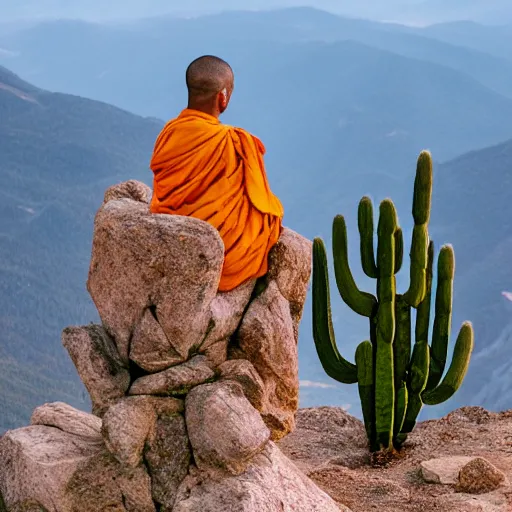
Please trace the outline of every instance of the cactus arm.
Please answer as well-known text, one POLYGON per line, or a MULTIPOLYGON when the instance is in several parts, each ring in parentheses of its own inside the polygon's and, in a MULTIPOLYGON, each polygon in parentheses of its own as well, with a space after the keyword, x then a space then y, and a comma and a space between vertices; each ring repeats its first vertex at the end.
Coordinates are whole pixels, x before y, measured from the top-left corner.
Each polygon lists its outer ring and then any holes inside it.
POLYGON ((410 254, 411 261, 410 270, 410 286, 408 291, 406 292, 405 297, 410 306, 416 308, 423 300, 426 294, 426 271, 428 260, 427 254, 429 241, 428 230, 428 225, 430 218, 430 213, 432 190, 432 162, 430 153, 423 151, 418 158, 416 175, 414 187, 413 210, 414 225, 412 242, 410 254))
POLYGON ((389 344, 392 344, 395 334, 395 306, 396 288, 394 272, 395 260, 395 240, 394 235, 397 228, 397 219, 395 207, 391 200, 384 200, 381 204, 378 231, 377 265, 379 274, 377 288, 378 299, 377 328, 377 334, 381 333, 382 338, 389 344))
POLYGON ((426 294, 426 278, 427 254, 429 239, 426 225, 416 225, 413 229, 412 241, 410 255, 411 262, 410 267, 410 286, 404 297, 411 307, 417 308, 424 298, 426 294))
POLYGON ((394 356, 394 368, 395 390, 398 391, 405 380, 410 361, 411 353, 411 313, 409 305, 404 301, 402 296, 396 295, 395 311, 396 323, 395 336, 393 344, 394 356))
POLYGON ((376 307, 377 303, 376 298, 371 294, 359 290, 355 282, 350 269, 348 258, 348 250, 347 233, 345 221, 342 216, 338 216, 334 219, 333 226, 333 242, 334 266, 337 285, 341 296, 345 303, 357 313, 366 317, 371 317, 376 307))
POLYGON ((403 233, 402 229, 398 226, 395 236, 395 275, 402 269, 404 249, 403 233))
POLYGON ((394 435, 395 439, 400 433, 402 429, 405 420, 408 403, 408 392, 407 387, 405 382, 402 382, 401 386, 398 389, 396 396, 396 407, 395 416, 394 435))
POLYGON ((415 344, 411 361, 408 383, 410 394, 420 395, 425 389, 429 374, 430 356, 430 350, 427 342, 422 341, 415 344))
POLYGON ((375 436, 375 418, 374 405, 375 401, 374 390, 374 376, 373 353, 373 344, 369 341, 363 341, 357 348, 355 357, 357 369, 359 394, 361 402, 363 417, 368 439, 371 447, 373 445, 375 436))
POLYGON ((471 323, 465 322, 461 328, 454 348, 454 352, 451 364, 447 373, 440 385, 436 388, 423 394, 423 400, 426 405, 437 405, 451 398, 460 387, 467 372, 474 345, 474 333, 471 323))
POLYGON ((427 390, 433 390, 440 382, 445 369, 451 328, 452 304, 454 269, 454 255, 453 248, 448 245, 442 247, 438 260, 438 270, 435 309, 435 317, 432 336, 431 351, 431 364, 427 390))
POLYGON ((332 378, 343 383, 352 384, 357 382, 357 368, 342 357, 337 348, 332 321, 327 259, 326 251, 323 240, 316 238, 313 245, 313 336, 318 355, 325 371, 332 378))
POLYGON ((409 392, 409 394, 406 414, 405 416, 401 431, 396 437, 396 441, 399 446, 403 444, 407 439, 408 436, 413 430, 416 425, 417 419, 424 405, 421 397, 416 394, 411 395, 409 392))
POLYGON ((426 275, 426 284, 427 292, 424 299, 417 308, 415 332, 415 341, 418 342, 423 341, 428 342, 429 336, 429 330, 431 306, 431 298, 433 274, 434 248, 434 244, 431 240, 429 244, 428 253, 428 261, 426 275))
POLYGON ((430 358, 429 355, 429 347, 427 341, 421 341, 415 344, 411 361, 408 383, 407 382, 409 399, 406 415, 403 426, 400 433, 405 435, 413 431, 417 418, 422 408, 423 403, 421 395, 425 388, 428 379, 430 358))
POLYGON ((416 174, 414 187, 413 206, 413 216, 415 224, 419 225, 423 224, 428 225, 430 218, 432 192, 433 178, 433 168, 431 154, 427 151, 422 151, 418 157, 416 174))
POLYGON ((394 236, 397 228, 397 218, 394 205, 390 200, 386 200, 381 203, 378 231, 377 267, 379 272, 378 283, 378 298, 379 304, 377 316, 377 339, 375 373, 376 389, 375 394, 376 442, 382 449, 391 450, 393 433, 395 401, 393 361, 393 342, 395 335, 395 300, 396 288, 394 272, 395 264, 395 240, 394 236))
POLYGON ((378 278, 377 269, 375 261, 374 246, 374 234, 373 211, 373 205, 371 199, 365 196, 362 199, 359 204, 358 213, 358 225, 360 237, 360 248, 362 267, 366 275, 371 278, 378 278))

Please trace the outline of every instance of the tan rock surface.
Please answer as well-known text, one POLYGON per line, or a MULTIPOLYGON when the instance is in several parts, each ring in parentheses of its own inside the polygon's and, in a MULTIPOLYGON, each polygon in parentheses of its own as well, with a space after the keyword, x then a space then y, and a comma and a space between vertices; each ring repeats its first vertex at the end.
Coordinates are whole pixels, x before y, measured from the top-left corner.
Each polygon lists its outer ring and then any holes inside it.
POLYGON ((449 510, 455 512, 508 512, 511 510, 510 505, 510 501, 506 494, 495 493, 479 496, 470 495, 461 493, 443 496, 441 504, 443 512, 449 510))
POLYGON ((136 327, 130 345, 130 360, 134 362, 140 367, 150 373, 160 372, 173 366, 184 362, 186 358, 179 354, 173 347, 167 338, 161 326, 157 321, 149 308, 145 310, 140 322, 136 327))
POLYGON ((454 485, 458 483, 459 473, 462 468, 474 458, 471 457, 456 456, 452 457, 444 457, 421 462, 421 473, 424 480, 428 483, 447 485, 454 485))
POLYGON ((104 415, 102 430, 105 444, 109 451, 119 463, 130 468, 135 468, 141 464, 145 443, 153 429, 157 419, 157 414, 151 402, 144 397, 125 397, 109 408, 104 415))
POLYGON ((249 307, 240 326, 237 339, 237 348, 232 353, 229 359, 247 359, 252 363, 263 381, 265 386, 265 403, 262 410, 262 414, 265 422, 272 432, 272 439, 276 441, 294 429, 295 413, 298 407, 299 380, 298 375, 298 353, 289 303, 281 294, 276 283, 271 281, 265 291, 254 300, 249 307))
MULTIPOLYGON (((67 495, 72 505, 69 511, 74 512, 155 512, 155 508, 151 494, 151 482, 145 468, 141 466, 137 468, 130 470, 122 466, 108 452, 104 451, 95 456, 81 462, 67 486, 67 495)), ((67 509, 54 509, 59 512, 67 512, 67 509)))
POLYGON ((244 360, 230 360, 222 364, 219 368, 219 372, 221 380, 234 381, 240 384, 246 397, 254 408, 260 411, 263 409, 265 397, 265 388, 264 383, 251 362, 244 360))
POLYGON ((56 402, 57 403, 45 404, 35 409, 31 418, 31 425, 41 425, 58 428, 64 432, 85 438, 90 438, 96 442, 101 435, 101 431, 102 423, 101 419, 93 415, 78 410, 64 403, 56 402))
POLYGON ((93 456, 102 450, 101 436, 95 441, 82 439, 80 443, 76 443, 77 437, 53 427, 41 426, 32 426, 5 433, 0 442, 0 490, 8 510, 30 499, 51 511, 57 502, 63 511, 71 511, 71 502, 65 491, 67 484, 81 461, 93 456))
POLYGON ((122 360, 127 362, 129 354, 129 341, 147 309, 152 307, 157 320, 174 349, 183 357, 187 357, 191 349, 200 345, 207 331, 211 316, 210 306, 216 295, 223 263, 224 249, 220 235, 212 226, 196 219, 178 216, 149 214, 148 204, 125 198, 106 202, 98 212, 95 219, 92 256, 89 273, 88 288, 105 327, 115 340, 122 360))
POLYGON ((11 507, 9 511, 6 509, 2 509, 2 504, 0 500, 0 512, 49 512, 46 508, 42 507, 40 504, 33 500, 25 500, 24 502, 17 504, 13 507, 11 507))
POLYGON ((187 475, 191 457, 191 449, 188 439, 184 417, 180 415, 163 415, 158 420, 146 444, 145 459, 152 482, 152 492, 153 500, 161 506, 171 509, 176 499, 178 487, 187 475))
POLYGON ((211 368, 215 370, 221 365, 228 359, 228 355, 229 339, 225 339, 217 342, 209 346, 205 349, 201 349, 201 353, 207 358, 207 363, 211 368))
POLYGON ((457 491, 473 494, 484 494, 497 490, 505 481, 505 475, 487 460, 481 457, 476 457, 462 467, 458 476, 458 484, 457 491))
POLYGON ((180 413, 184 413, 184 400, 168 397, 161 397, 147 396, 141 395, 136 398, 140 400, 145 400, 149 402, 155 411, 158 417, 163 416, 171 416, 180 413))
POLYGON ((129 180, 112 186, 107 189, 104 196, 104 204, 112 200, 116 200, 126 198, 143 203, 149 204, 152 196, 152 191, 150 187, 139 181, 133 180, 129 180))
POLYGON ((127 368, 122 361, 114 343, 102 326, 94 325, 79 327, 67 327, 62 334, 62 341, 72 360, 91 398, 93 406, 93 413, 102 416, 109 404, 124 396, 130 386, 130 376, 127 368))
POLYGON ((213 479, 206 475, 200 473, 187 478, 180 490, 180 496, 172 512, 321 512, 351 512, 348 508, 337 504, 325 493, 320 490, 312 481, 299 471, 293 463, 283 455, 273 443, 269 443, 264 452, 256 457, 242 475, 219 479, 213 479))
POLYGON ((311 273, 312 259, 312 242, 288 228, 284 228, 279 240, 269 255, 269 269, 267 281, 275 281, 283 297, 289 302, 293 321, 296 338, 298 337, 298 325, 301 319, 306 298, 311 273))
POLYGON ((162 372, 145 376, 138 379, 130 386, 129 395, 160 395, 160 396, 184 394, 194 387, 204 383, 212 379, 215 375, 209 364, 205 356, 196 356, 185 363, 170 368, 162 372))
MULTIPOLYGON (((132 471, 122 466, 106 451, 100 433, 96 438, 71 434, 58 428, 39 425, 35 425, 6 433, 0 440, 0 491, 5 501, 4 506, 8 512, 102 512, 109 510, 120 512, 154 512, 155 508, 151 498, 149 476, 144 468, 140 467, 132 471)), ((79 432, 87 431, 87 427, 79 428, 75 422, 73 429, 79 432)))
POLYGON ((236 474, 243 472, 252 458, 263 450, 270 437, 270 432, 263 422, 259 413, 252 406, 245 397, 240 385, 233 382, 217 382, 196 387, 186 397, 186 421, 189 438, 193 449, 195 461, 198 467, 205 470, 218 468, 236 474))
POLYGON ((230 338, 237 328, 242 318, 244 311, 248 304, 255 285, 256 280, 250 280, 237 288, 229 292, 219 292, 213 300, 210 307, 211 311, 210 330, 203 342, 201 346, 201 351, 204 351, 217 342, 224 339, 230 338))

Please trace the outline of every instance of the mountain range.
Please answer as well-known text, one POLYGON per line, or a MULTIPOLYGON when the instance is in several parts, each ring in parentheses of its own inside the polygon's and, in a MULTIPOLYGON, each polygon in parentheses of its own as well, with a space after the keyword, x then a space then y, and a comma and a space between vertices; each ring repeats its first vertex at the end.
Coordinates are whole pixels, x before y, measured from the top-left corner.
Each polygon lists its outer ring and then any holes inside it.
MULTIPOLYGON (((29 85, 2 67, 0 74, 0 159, 2 204, 0 222, 1 289, 0 348, 2 407, 9 412, 6 420, 0 419, 0 429, 23 424, 34 405, 57 398, 84 407, 87 403, 73 369, 59 342, 60 330, 68 324, 96 321, 96 314, 85 291, 93 217, 107 185, 131 177, 150 183, 148 163, 154 139, 163 122, 185 106, 184 68, 200 53, 216 53, 228 59, 236 71, 235 95, 224 121, 244 126, 262 138, 268 149, 266 160, 272 187, 285 203, 286 224, 309 237, 323 236, 329 245, 332 216, 345 213, 349 226, 350 257, 357 279, 366 290, 375 285, 361 276, 356 225, 357 201, 366 193, 377 201, 389 195, 395 201, 406 236, 410 241, 412 184, 417 153, 427 147, 436 160, 432 235, 437 244, 454 243, 457 259, 454 329, 461 320, 474 320, 477 334, 477 356, 464 388, 447 407, 479 401, 488 408, 512 406, 512 396, 496 399, 499 382, 488 379, 488 368, 502 364, 501 349, 489 353, 486 347, 506 346, 510 310, 501 293, 512 287, 512 267, 507 265, 511 231, 507 187, 512 166, 512 126, 512 80, 510 55, 474 48, 446 26, 443 38, 430 33, 441 28, 421 29, 341 18, 308 8, 260 13, 232 13, 189 20, 155 19, 112 25, 65 21, 47 22, 0 33, 0 62, 38 86, 29 85), (486 378, 487 392, 475 394, 486 378)), ((324 375, 312 345, 310 307, 308 303, 300 338, 302 405, 350 404, 357 414, 357 389, 332 382, 324 375)), ((358 343, 368 335, 366 323, 342 305, 339 298, 333 297, 336 329, 343 352, 350 359, 358 343)), ((489 45, 493 40, 486 27, 478 26, 489 45)), ((399 286, 407 286, 406 267, 400 277, 399 286)), ((440 415, 440 407, 424 413, 440 415)))
POLYGON ((411 21, 417 21, 423 23, 432 23, 440 19, 444 21, 467 20, 477 21, 488 24, 510 24, 512 20, 512 5, 506 0, 490 0, 486 1, 478 0, 424 0, 423 2, 408 8, 405 12, 405 17, 411 21))
POLYGON ((466 151, 496 143, 512 136, 509 119, 512 108, 512 61, 407 32, 401 27, 344 19, 311 9, 293 9, 266 13, 233 13, 190 20, 156 19, 116 27, 79 22, 50 22, 0 37, 0 45, 10 56, 0 57, 0 62, 38 86, 101 100, 143 115, 166 119, 176 114, 185 104, 184 69, 193 58, 202 53, 218 53, 230 61, 236 72, 236 91, 225 121, 241 124, 261 135, 269 147, 270 166, 280 169, 297 169, 299 190, 308 190, 300 178, 316 168, 349 169, 355 173, 369 168, 401 175, 410 171, 411 156, 428 146, 441 161, 452 158, 466 151))
POLYGON ((61 346, 59 333, 64 325, 94 321, 96 313, 85 291, 94 211, 101 203, 105 188, 115 182, 132 177, 144 178, 149 154, 161 124, 155 121, 141 118, 105 104, 63 94, 49 93, 28 84, 0 66, 0 363, 0 430, 23 424, 34 407, 50 398, 69 402, 81 407, 87 407, 84 391, 61 346))
POLYGON ((505 295, 512 290, 512 266, 509 261, 512 250, 512 206, 510 200, 510 192, 512 184, 512 140, 508 142, 462 156, 439 168, 432 222, 435 227, 433 235, 439 243, 454 242, 457 255, 457 267, 454 300, 454 327, 466 318, 474 320, 476 335, 476 352, 470 368, 470 376, 465 382, 457 399, 457 403, 489 407, 494 410, 512 409, 512 359, 509 355, 512 327, 512 304, 505 295))

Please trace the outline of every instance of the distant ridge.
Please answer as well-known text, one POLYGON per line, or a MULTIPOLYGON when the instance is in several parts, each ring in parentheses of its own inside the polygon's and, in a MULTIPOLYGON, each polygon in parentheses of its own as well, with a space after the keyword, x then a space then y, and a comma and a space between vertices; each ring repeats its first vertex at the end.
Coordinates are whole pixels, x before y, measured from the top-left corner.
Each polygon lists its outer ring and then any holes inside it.
POLYGON ((61 347, 60 330, 69 323, 87 323, 96 319, 95 313, 84 286, 90 249, 93 215, 106 185, 130 178, 148 179, 148 162, 153 143, 162 125, 161 121, 144 119, 112 106, 70 95, 50 93, 29 84, 4 67, 0 67, 0 388, 0 431, 26 423, 32 408, 49 400, 66 400, 80 407, 87 407, 81 386, 70 361, 61 347))

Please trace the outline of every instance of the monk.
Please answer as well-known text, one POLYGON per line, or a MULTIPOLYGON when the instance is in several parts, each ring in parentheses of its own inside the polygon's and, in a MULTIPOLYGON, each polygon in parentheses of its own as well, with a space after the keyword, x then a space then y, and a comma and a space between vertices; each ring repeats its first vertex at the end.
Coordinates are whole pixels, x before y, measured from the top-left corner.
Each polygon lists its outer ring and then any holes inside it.
POLYGON ((269 251, 277 243, 282 228, 283 208, 281 202, 271 191, 268 183, 263 160, 265 148, 260 140, 243 129, 221 124, 219 117, 227 109, 234 87, 234 74, 230 66, 222 59, 212 56, 203 56, 193 61, 187 69, 188 107, 175 119, 167 123, 157 139, 150 166, 154 174, 153 196, 151 203, 151 212, 195 217, 209 223, 218 230, 225 246, 225 258, 219 286, 220 291, 230 291, 248 280, 261 277, 267 273, 269 251))

